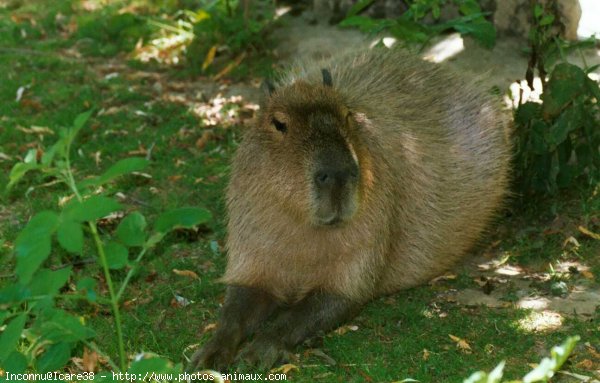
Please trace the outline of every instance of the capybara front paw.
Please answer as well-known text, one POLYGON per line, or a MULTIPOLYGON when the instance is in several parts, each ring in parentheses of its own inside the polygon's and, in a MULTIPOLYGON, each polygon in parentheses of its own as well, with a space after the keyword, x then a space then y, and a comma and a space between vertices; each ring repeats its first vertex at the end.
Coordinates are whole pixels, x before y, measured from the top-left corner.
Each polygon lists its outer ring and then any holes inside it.
POLYGON ((196 372, 205 369, 212 369, 218 371, 222 371, 232 363, 237 350, 229 345, 220 343, 213 338, 204 346, 199 350, 194 353, 186 369, 188 373, 196 372))
POLYGON ((246 346, 241 352, 238 359, 249 365, 265 369, 269 369, 277 365, 294 361, 296 358, 292 352, 288 350, 282 342, 266 338, 257 338, 246 346))

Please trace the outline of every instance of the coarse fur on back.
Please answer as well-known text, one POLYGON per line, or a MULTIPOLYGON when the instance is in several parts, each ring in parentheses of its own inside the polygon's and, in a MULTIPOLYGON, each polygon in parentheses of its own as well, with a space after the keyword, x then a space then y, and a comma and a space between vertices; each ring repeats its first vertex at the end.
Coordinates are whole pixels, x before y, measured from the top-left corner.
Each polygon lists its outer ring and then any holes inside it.
POLYGON ((425 282, 448 268, 471 248, 500 206, 506 193, 509 176, 510 141, 505 118, 496 100, 454 74, 402 51, 377 48, 361 53, 352 53, 291 70, 265 98, 255 125, 246 132, 235 157, 227 197, 229 215, 227 247, 228 263, 223 281, 230 285, 254 287, 264 290, 282 302, 296 302, 315 291, 331 293, 359 302, 425 282))

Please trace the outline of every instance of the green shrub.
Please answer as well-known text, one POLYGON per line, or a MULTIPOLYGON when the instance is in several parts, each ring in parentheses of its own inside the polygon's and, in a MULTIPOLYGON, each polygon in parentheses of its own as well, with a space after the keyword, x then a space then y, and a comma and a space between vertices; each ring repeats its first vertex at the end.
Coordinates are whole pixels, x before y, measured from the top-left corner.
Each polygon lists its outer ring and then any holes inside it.
POLYGON ((534 23, 529 35, 530 49, 530 58, 526 78, 531 88, 535 70, 543 81, 542 104, 529 101, 520 105, 515 112, 516 144, 515 171, 518 191, 524 195, 535 193, 550 194, 573 185, 577 181, 584 181, 592 185, 600 181, 600 85, 587 76, 594 68, 581 68, 565 61, 565 54, 568 50, 577 49, 591 42, 571 44, 561 40, 558 35, 557 19, 552 12, 556 12, 551 3, 545 8, 537 3, 532 10, 534 23), (549 70, 559 57, 563 61, 549 70))
POLYGON ((141 39, 147 39, 150 35, 152 30, 148 24, 146 18, 131 13, 115 14, 110 8, 99 13, 94 13, 82 19, 77 35, 82 41, 82 48, 86 54, 105 56, 111 56, 121 52, 128 52, 134 49, 137 42, 141 39))
POLYGON ((61 130, 59 140, 39 157, 37 150, 30 151, 23 162, 15 164, 9 175, 8 192, 29 172, 38 171, 66 185, 71 193, 71 200, 58 211, 48 210, 36 213, 15 239, 15 278, 0 289, 0 326, 6 326, 0 336, 0 364, 4 370, 16 374, 27 370, 42 373, 60 370, 70 360, 72 352, 82 344, 107 358, 109 364, 115 372, 133 371, 140 373, 158 368, 162 371, 181 372, 181 365, 174 366, 168 361, 162 359, 138 361, 129 366, 123 337, 120 309, 124 292, 131 278, 137 271, 145 254, 153 248, 169 232, 177 228, 189 228, 211 220, 211 215, 207 210, 199 208, 179 208, 159 215, 154 225, 149 226, 141 212, 133 211, 121 219, 114 233, 100 233, 96 221, 114 212, 124 210, 119 202, 110 197, 97 193, 100 186, 129 173, 145 169, 150 164, 147 159, 135 157, 122 159, 99 176, 76 182, 70 162, 71 148, 78 132, 85 124, 92 113, 88 112, 78 116, 71 128, 61 130), (64 304, 69 301, 85 302, 111 308, 113 317, 119 361, 114 361, 93 343, 95 333, 79 316, 66 310, 64 304), (83 276, 78 281, 70 266, 52 270, 46 265, 55 253, 56 245, 76 258, 95 248, 95 259, 103 272, 103 278, 108 290, 107 297, 97 291, 97 279, 83 276), (111 275, 115 270, 124 276, 118 285, 111 275))
POLYGON ((210 68, 212 72, 223 71, 229 72, 240 64, 246 54, 264 52, 268 50, 267 30, 274 17, 273 1, 255 1, 245 10, 240 1, 219 0, 203 6, 200 11, 194 13, 193 39, 187 50, 186 56, 193 71, 197 72, 206 70, 210 68), (219 56, 226 60, 220 60, 218 65, 212 64, 218 62, 219 56))
POLYGON ((494 26, 486 20, 477 0, 414 0, 410 2, 409 9, 396 20, 388 19, 377 20, 357 14, 371 4, 375 0, 364 0, 356 3, 350 10, 345 20, 340 23, 341 26, 360 28, 363 32, 375 34, 385 31, 402 41, 420 44, 425 44, 433 37, 449 30, 454 30, 464 35, 469 35, 484 46, 490 48, 495 45, 496 33, 494 26), (429 25, 422 22, 426 15, 431 15, 434 20, 439 20, 442 6, 450 3, 455 5, 461 13, 462 17, 443 22, 439 22, 429 25))

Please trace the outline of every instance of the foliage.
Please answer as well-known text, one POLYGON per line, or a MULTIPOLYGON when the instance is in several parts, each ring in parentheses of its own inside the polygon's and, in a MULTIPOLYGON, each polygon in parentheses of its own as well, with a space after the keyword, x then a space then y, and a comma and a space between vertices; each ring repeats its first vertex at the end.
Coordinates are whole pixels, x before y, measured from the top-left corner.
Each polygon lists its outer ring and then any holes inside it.
POLYGON ((600 104, 600 85, 587 76, 594 68, 583 69, 564 60, 564 53, 566 49, 580 48, 581 44, 570 45, 560 39, 557 34, 557 28, 552 28, 557 19, 550 8, 536 4, 532 10, 534 22, 529 38, 531 48, 529 66, 525 77, 532 88, 533 78, 536 69, 542 81, 543 92, 541 104, 529 101, 519 106, 515 113, 516 135, 516 177, 519 189, 524 195, 534 192, 543 193, 554 193, 560 189, 571 186, 577 179, 585 179, 592 185, 600 179, 600 104), (555 65, 546 81, 547 70, 554 62, 559 55, 564 61, 555 65))
POLYGON ((148 52, 152 52, 151 57, 159 62, 174 63, 180 62, 184 53, 191 73, 212 72, 220 77, 243 68, 242 62, 248 54, 267 51, 267 31, 274 19, 274 6, 272 1, 254 1, 251 7, 247 1, 221 0, 205 0, 201 1, 153 1, 154 6, 146 5, 153 11, 144 13, 118 12, 115 6, 108 6, 100 11, 80 17, 77 35, 81 48, 87 54, 105 56, 111 56, 121 52, 133 52, 135 57, 147 61, 148 52))
POLYGON ((394 20, 387 19, 376 20, 357 14, 371 4, 374 0, 359 1, 351 8, 345 20, 340 23, 341 26, 354 27, 360 28, 363 32, 375 34, 385 31, 390 33, 398 39, 411 43, 425 44, 433 37, 449 30, 454 30, 464 35, 469 35, 485 47, 491 48, 495 45, 496 31, 492 24, 486 20, 478 2, 474 0, 415 0, 411 2, 408 10, 398 18, 394 20), (423 19, 430 15, 436 21, 440 19, 442 7, 451 4, 456 6, 462 16, 451 20, 429 24, 424 23, 423 19))
POLYGON ((220 0, 208 2, 198 11, 191 14, 193 22, 193 31, 194 38, 187 50, 187 58, 193 71, 205 71, 209 68, 214 67, 215 58, 221 56, 235 61, 220 64, 219 70, 226 73, 237 67, 248 53, 263 52, 267 50, 266 32, 274 17, 273 3, 269 1, 257 1, 251 6, 244 1, 220 0))
MULTIPOLYGON (((566 361, 580 338, 575 336, 567 339, 562 345, 553 347, 551 351, 551 356, 545 358, 531 371, 520 380, 512 381, 505 383, 523 383, 546 382, 557 372, 566 361)), ((489 374, 481 371, 472 374, 468 379, 464 380, 464 383, 500 383, 502 379, 505 362, 501 362, 489 374)))
POLYGON ((120 52, 127 52, 132 51, 138 41, 149 38, 152 30, 145 17, 128 13, 116 14, 109 11, 104 11, 100 14, 93 14, 83 19, 78 31, 78 36, 83 42, 82 47, 85 53, 102 56, 112 56, 120 52), (92 44, 86 43, 86 41, 92 42, 92 44))
MULTIPOLYGON (((91 111, 78 115, 70 129, 61 129, 58 141, 45 152, 31 150, 22 162, 16 164, 12 169, 7 187, 8 192, 30 171, 38 171, 67 185, 72 195, 60 211, 47 210, 36 213, 15 239, 15 281, 0 288, 0 322, 6 326, 0 337, 0 362, 5 370, 15 373, 23 373, 28 367, 40 373, 58 370, 70 360, 72 352, 81 342, 88 348, 106 357, 114 371, 127 371, 127 358, 120 314, 120 304, 127 285, 138 269, 145 254, 159 243, 168 232, 178 228, 190 228, 211 220, 211 215, 207 210, 199 208, 180 208, 160 214, 150 231, 145 216, 134 210, 123 218, 112 235, 99 232, 98 221, 110 214, 124 209, 116 199, 98 193, 103 185, 118 177, 146 168, 150 162, 143 158, 126 158, 116 163, 101 175, 76 182, 70 162, 70 151, 77 134, 91 116, 91 111), (118 346, 118 363, 114 362, 92 342, 96 332, 86 324, 83 317, 66 312, 58 301, 86 301, 93 305, 111 307, 118 346), (103 271, 103 280, 87 277, 74 281, 75 275, 71 266, 52 268, 44 267, 53 253, 54 240, 65 251, 76 256, 81 256, 91 250, 86 245, 86 237, 91 237, 97 254, 96 261, 103 271), (117 270, 124 276, 117 290, 111 270, 117 270), (101 295, 98 286, 104 282, 108 291, 108 297, 101 295), (129 253, 137 255, 132 259, 129 253)), ((131 367, 136 373, 156 365, 171 366, 170 362, 163 360, 150 363, 134 363, 131 367)), ((180 372, 181 366, 167 367, 180 372)))

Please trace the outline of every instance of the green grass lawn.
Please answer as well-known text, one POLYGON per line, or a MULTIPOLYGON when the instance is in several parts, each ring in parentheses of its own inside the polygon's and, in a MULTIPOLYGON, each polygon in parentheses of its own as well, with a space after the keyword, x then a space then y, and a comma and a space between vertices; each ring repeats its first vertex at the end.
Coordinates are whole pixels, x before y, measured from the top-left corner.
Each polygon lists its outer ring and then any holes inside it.
MULTIPOLYGON (((97 36, 82 35, 88 22, 114 16, 115 8, 88 11, 74 5, 78 1, 34 2, 0 2, 0 185, 6 185, 11 167, 30 149, 46 150, 55 140, 58 129, 70 125, 77 114, 93 108, 95 113, 76 140, 72 158, 77 179, 99 174, 120 159, 138 155, 152 159, 147 175, 130 175, 108 185, 103 192, 120 196, 127 211, 139 210, 151 221, 162 211, 179 206, 202 206, 213 212, 214 220, 198 230, 173 232, 145 258, 145 265, 129 286, 122 307, 126 348, 131 357, 140 352, 151 352, 181 363, 184 349, 208 339, 225 287, 215 281, 224 269, 225 212, 223 198, 228 175, 228 165, 244 126, 227 123, 209 127, 187 102, 170 96, 180 91, 172 84, 198 82, 198 77, 182 78, 182 68, 139 63, 129 58, 126 47, 97 36), (173 273, 173 269, 195 271, 199 280, 173 273), (205 146, 196 144, 208 127, 213 133, 205 146), (176 304, 177 296, 194 302, 184 306, 176 304), (20 100, 16 101, 18 88, 25 87, 20 100), (80 26, 69 33, 69 23, 80 26), (49 128, 41 133, 36 127, 49 128)), ((547 330, 532 331, 523 325, 532 311, 517 308, 518 291, 504 296, 506 304, 499 308, 465 305, 444 297, 449 292, 466 288, 481 289, 475 278, 461 271, 456 277, 373 301, 350 323, 353 327, 327 335, 309 348, 298 348, 300 358, 287 379, 298 382, 391 382, 411 378, 424 382, 459 382, 476 370, 490 370, 501 360, 507 361, 505 378, 519 378, 568 335, 579 335, 583 338, 565 370, 600 379, 600 324, 598 312, 585 318, 565 317, 562 324, 547 330), (463 347, 449 335, 465 340, 470 348, 463 347)), ((579 225, 597 232, 600 225, 600 190, 582 186, 563 195, 522 208, 515 202, 480 246, 478 252, 488 252, 491 258, 509 257, 507 263, 521 267, 528 273, 550 273, 550 266, 570 260, 589 267, 589 273, 554 274, 550 282, 539 282, 538 291, 548 293, 552 281, 563 280, 570 289, 577 283, 595 289, 600 278, 600 243, 577 230, 579 225), (564 241, 572 235, 579 244, 577 249, 564 241)), ((68 189, 39 174, 30 174, 0 202, 0 288, 14 281, 13 241, 35 211, 57 208, 60 199, 69 195, 68 189)), ((111 311, 92 304, 68 301, 60 304, 95 329, 97 347, 116 359, 117 348, 111 311)), ((89 275, 98 281, 100 293, 107 294, 101 269, 91 261, 95 256, 92 240, 87 238, 82 258, 55 251, 47 262, 50 267, 74 264, 74 281, 89 275)), ((223 120, 227 109, 239 114, 240 102, 228 102, 222 108, 223 120)), ((99 226, 104 235, 110 236, 116 226, 109 221, 99 226)), ((83 357, 82 345, 73 350, 73 357, 83 357)), ((125 276, 124 270, 112 273, 117 281, 125 276)), ((73 361, 68 369, 78 370, 73 361)))

